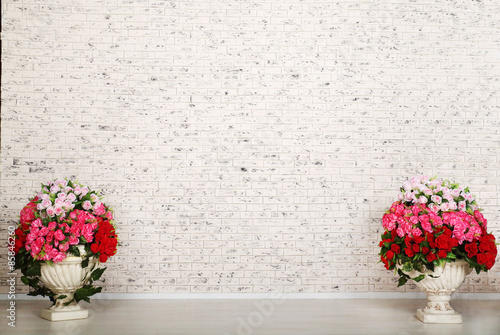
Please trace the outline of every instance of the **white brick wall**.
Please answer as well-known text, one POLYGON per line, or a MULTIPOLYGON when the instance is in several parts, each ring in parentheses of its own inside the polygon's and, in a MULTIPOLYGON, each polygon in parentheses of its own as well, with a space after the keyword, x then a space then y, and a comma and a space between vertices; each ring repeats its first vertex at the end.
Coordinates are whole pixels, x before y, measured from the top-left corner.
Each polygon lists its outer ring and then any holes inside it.
MULTIPOLYGON (((435 174, 468 185, 478 197, 493 232, 500 238, 500 110, 500 7, 497 0, 431 0, 412 2, 401 0, 279 1, 29 0, 3 0, 3 66, 2 81, 1 214, 2 239, 6 238, 6 227, 15 223, 20 209, 42 182, 58 177, 76 177, 93 188, 105 190, 107 202, 115 208, 121 245, 105 276, 106 292, 188 293, 203 292, 300 292, 313 293, 397 291, 394 277, 377 262, 381 215, 394 199, 402 181, 416 174, 435 174)), ((462 287, 462 292, 499 292, 500 269, 497 264, 488 275, 471 276, 462 287)), ((6 274, 4 253, 0 277, 6 274)))

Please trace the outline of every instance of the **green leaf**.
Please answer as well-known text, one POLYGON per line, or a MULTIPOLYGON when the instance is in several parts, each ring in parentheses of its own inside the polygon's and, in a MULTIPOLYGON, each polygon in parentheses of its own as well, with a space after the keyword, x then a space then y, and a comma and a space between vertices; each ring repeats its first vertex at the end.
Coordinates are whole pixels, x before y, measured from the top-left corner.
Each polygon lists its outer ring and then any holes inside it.
POLYGON ((106 269, 107 268, 99 268, 95 270, 94 270, 91 275, 91 279, 95 281, 95 280, 99 280, 99 279, 102 275, 106 269))
POLYGON ((86 257, 82 260, 82 261, 81 265, 83 269, 84 268, 88 267, 89 262, 89 258, 87 257, 86 257))
POLYGON ((24 284, 29 286, 30 285, 30 281, 29 280, 26 276, 22 276, 21 279, 21 280, 24 284))
POLYGON ((416 282, 418 282, 424 279, 425 278, 425 274, 422 274, 420 275, 415 278, 412 279, 416 282))
POLYGON ((102 288, 102 287, 95 288, 88 285, 76 290, 74 294, 75 301, 78 302, 82 300, 87 302, 91 302, 90 301, 89 297, 97 293, 101 292, 102 288))
POLYGON ((408 272, 412 271, 413 269, 413 267, 411 263, 409 262, 405 262, 407 263, 404 263, 403 267, 403 271, 408 272))
POLYGON ((80 255, 80 252, 78 247, 74 246, 71 246, 71 248, 69 250, 70 253, 77 257, 81 256, 80 255))
POLYGON ((398 283, 398 287, 399 287, 403 285, 407 282, 407 279, 404 277, 400 277, 398 283))
POLYGON ((34 261, 31 266, 27 269, 26 274, 28 276, 41 276, 41 267, 40 262, 36 261, 34 261))

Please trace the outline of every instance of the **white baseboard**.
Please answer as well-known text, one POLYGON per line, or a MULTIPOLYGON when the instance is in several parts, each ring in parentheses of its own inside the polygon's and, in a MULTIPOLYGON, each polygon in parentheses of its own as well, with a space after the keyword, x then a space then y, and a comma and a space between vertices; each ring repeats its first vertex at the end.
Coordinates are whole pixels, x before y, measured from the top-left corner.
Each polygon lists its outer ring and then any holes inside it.
MULTIPOLYGON (((424 292, 408 292, 404 293, 396 292, 361 292, 359 293, 226 293, 181 293, 177 294, 133 293, 100 293, 90 298, 93 299, 128 300, 162 300, 160 299, 171 300, 179 299, 186 300, 217 300, 272 299, 295 299, 299 300, 310 299, 329 299, 333 300, 338 299, 426 299, 424 292)), ((455 293, 452 299, 477 300, 500 300, 500 293, 455 293)), ((27 294, 16 294, 15 300, 48 300, 48 298, 27 296, 27 294)), ((0 294, 0 300, 10 300, 7 294, 0 294)))

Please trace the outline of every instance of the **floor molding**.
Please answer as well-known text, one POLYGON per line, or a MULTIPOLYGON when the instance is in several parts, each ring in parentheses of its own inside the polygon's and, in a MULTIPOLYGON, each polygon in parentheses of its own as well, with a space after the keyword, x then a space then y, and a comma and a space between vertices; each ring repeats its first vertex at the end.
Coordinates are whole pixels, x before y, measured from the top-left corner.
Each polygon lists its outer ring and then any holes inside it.
MULTIPOLYGON (((100 293, 90 299, 128 300, 159 300, 163 299, 172 300, 178 299, 187 300, 205 300, 209 299, 218 300, 234 300, 257 299, 269 299, 273 300, 284 299, 294 299, 298 300, 313 299, 329 299, 333 300, 340 299, 425 299, 426 295, 422 292, 408 292, 404 293, 398 292, 362 292, 358 293, 177 293, 166 294, 146 293, 100 293)), ((477 300, 500 300, 500 293, 454 293, 452 299, 477 300)), ((15 300, 44 300, 49 299, 40 296, 34 297, 23 294, 15 294, 15 300)), ((11 300, 7 294, 0 294, 0 300, 11 300)))

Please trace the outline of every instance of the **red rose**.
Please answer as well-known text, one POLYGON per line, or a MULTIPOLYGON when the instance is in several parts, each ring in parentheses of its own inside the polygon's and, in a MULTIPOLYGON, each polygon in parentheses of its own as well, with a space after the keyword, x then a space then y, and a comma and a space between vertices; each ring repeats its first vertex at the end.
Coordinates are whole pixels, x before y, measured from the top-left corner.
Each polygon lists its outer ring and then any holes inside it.
POLYGON ((432 234, 426 234, 427 241, 429 242, 433 242, 434 240, 434 235, 432 234))
POLYGON ((452 232, 449 228, 445 227, 444 230, 443 236, 444 235, 445 235, 451 238, 452 234, 452 232))
POLYGON ((407 247, 411 247, 412 241, 412 239, 407 236, 405 239, 405 244, 407 247))
POLYGON ((400 246, 396 244, 392 244, 391 246, 391 250, 396 254, 399 254, 401 251, 400 246))
POLYGON ((481 253, 477 255, 477 262, 482 265, 486 263, 488 260, 488 256, 486 254, 482 253, 481 253))
POLYGON ((420 236, 415 236, 414 239, 415 243, 420 244, 425 240, 424 237, 420 236))
POLYGON ((102 253, 99 257, 99 261, 102 263, 105 263, 107 260, 108 258, 109 257, 103 254, 102 253))
POLYGON ((476 243, 470 243, 465 246, 465 250, 467 253, 469 258, 471 258, 476 255, 477 255, 478 251, 478 248, 476 243))
POLYGON ((435 242, 437 247, 440 249, 448 251, 451 251, 452 247, 451 246, 451 238, 448 236, 444 234, 436 238, 435 242))
POLYGON ((425 247, 422 247, 422 252, 425 256, 426 255, 429 253, 429 248, 425 247))
POLYGON ((409 258, 410 256, 410 258, 414 256, 415 254, 411 248, 405 248, 405 253, 409 258))
POLYGON ((491 254, 489 254, 488 257, 488 259, 485 263, 485 265, 488 270, 492 268, 495 263, 495 256, 491 254))
POLYGON ((438 253, 438 258, 443 259, 447 257, 447 252, 444 250, 439 250, 438 253))
POLYGON ((416 244, 415 243, 412 247, 412 250, 416 253, 418 253, 420 250, 420 246, 416 244))
POLYGON ((426 258, 428 262, 432 262, 437 259, 436 255, 433 253, 429 253, 426 257, 426 258))
POLYGON ((491 244, 487 241, 483 242, 482 241, 479 245, 479 251, 483 253, 492 251, 491 244))
POLYGON ((98 253, 99 251, 99 245, 98 243, 95 243, 91 244, 90 248, 93 253, 98 253))
POLYGON ((388 260, 392 260, 394 257, 395 253, 391 250, 390 250, 386 252, 386 257, 388 260))

